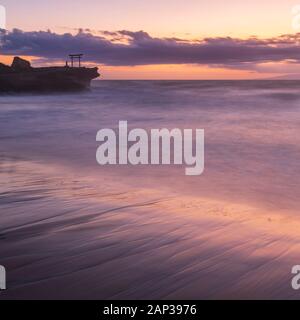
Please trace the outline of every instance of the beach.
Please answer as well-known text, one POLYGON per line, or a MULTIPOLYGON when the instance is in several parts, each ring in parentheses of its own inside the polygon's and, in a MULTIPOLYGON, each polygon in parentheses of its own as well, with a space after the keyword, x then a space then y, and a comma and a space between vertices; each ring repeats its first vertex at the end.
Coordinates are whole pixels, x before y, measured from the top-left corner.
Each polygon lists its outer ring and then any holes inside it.
POLYGON ((0 263, 6 267, 8 291, 1 293, 0 299, 265 299, 298 299, 300 294, 291 287, 292 267, 300 263, 300 218, 299 214, 300 182, 300 81, 95 81, 90 92, 73 94, 33 95, 0 95, 0 263), (205 129, 205 170, 201 176, 185 176, 183 166, 121 166, 99 166, 96 161, 96 133, 103 128, 117 128, 119 121, 128 121, 129 127, 147 129, 158 128, 205 129))

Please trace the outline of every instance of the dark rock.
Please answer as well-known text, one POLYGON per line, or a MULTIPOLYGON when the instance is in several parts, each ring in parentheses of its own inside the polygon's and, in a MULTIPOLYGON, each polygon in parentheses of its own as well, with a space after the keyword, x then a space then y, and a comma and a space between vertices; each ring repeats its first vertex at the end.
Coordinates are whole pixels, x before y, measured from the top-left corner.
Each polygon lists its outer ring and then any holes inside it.
POLYGON ((19 57, 15 57, 11 66, 14 70, 19 71, 28 71, 32 69, 30 62, 26 60, 19 57))
POLYGON ((0 74, 2 71, 2 73, 10 71, 11 68, 8 66, 4 64, 0 63, 0 74))
POLYGON ((37 68, 31 67, 30 62, 27 61, 18 57, 15 57, 11 67, 1 64, 0 65, 0 92, 34 92, 57 91, 76 91, 88 89, 90 86, 91 81, 99 76, 98 68, 72 67, 51 67, 37 68))

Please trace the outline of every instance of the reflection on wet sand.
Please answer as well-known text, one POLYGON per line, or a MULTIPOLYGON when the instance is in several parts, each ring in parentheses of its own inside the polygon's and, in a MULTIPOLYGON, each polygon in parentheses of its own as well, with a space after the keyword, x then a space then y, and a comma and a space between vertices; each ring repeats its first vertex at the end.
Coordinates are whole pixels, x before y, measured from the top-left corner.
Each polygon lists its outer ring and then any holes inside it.
POLYGON ((166 193, 151 189, 129 190, 106 177, 98 184, 88 178, 84 179, 71 172, 59 168, 15 159, 2 162, 0 175, 2 180, 0 198, 1 209, 0 248, 1 261, 7 268, 9 276, 8 289, 1 298, 105 298, 136 299, 161 298, 165 299, 182 298, 297 298, 297 292, 292 290, 290 284, 290 269, 299 259, 300 250, 299 219, 281 212, 265 212, 261 209, 246 205, 205 198, 166 193))
POLYGON ((300 218, 299 214, 300 184, 300 137, 299 133, 300 113, 300 81, 100 81, 91 92, 74 95, 24 96, 0 96, 0 264, 7 268, 9 290, 2 293, 0 298, 55 298, 59 299, 80 298, 136 298, 140 299, 155 298, 207 298, 299 298, 299 292, 291 288, 292 266, 300 264, 300 218), (130 128, 154 129, 158 128, 205 129, 205 172, 199 177, 185 177, 183 167, 163 166, 116 166, 100 167, 96 162, 96 133, 103 128, 115 128, 121 120, 128 120, 130 128))

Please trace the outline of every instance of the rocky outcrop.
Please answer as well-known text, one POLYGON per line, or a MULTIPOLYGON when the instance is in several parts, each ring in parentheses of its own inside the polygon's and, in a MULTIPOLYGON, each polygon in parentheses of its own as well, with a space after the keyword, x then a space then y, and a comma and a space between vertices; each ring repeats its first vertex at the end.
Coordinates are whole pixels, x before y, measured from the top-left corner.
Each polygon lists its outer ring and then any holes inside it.
POLYGON ((31 67, 30 62, 18 57, 15 57, 11 66, 10 67, 0 63, 0 92, 34 92, 57 91, 74 91, 83 90, 89 88, 91 81, 99 76, 98 68, 72 67, 65 66, 63 67, 55 67, 35 68, 31 67))
POLYGON ((3 73, 8 72, 9 72, 11 68, 8 66, 4 64, 0 63, 0 73, 3 72, 3 73))
POLYGON ((13 64, 12 62, 11 68, 15 70, 16 71, 30 71, 32 68, 30 62, 26 60, 19 57, 14 57, 13 64))

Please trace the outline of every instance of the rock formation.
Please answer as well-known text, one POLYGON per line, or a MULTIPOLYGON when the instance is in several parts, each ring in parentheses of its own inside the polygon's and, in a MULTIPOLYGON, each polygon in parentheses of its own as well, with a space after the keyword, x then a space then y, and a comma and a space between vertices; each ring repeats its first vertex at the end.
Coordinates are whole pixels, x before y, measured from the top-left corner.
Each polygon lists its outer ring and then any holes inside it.
POLYGON ((30 62, 19 57, 15 57, 11 66, 7 66, 0 63, 0 92, 25 92, 64 91, 74 91, 83 90, 89 88, 91 81, 99 76, 98 68, 72 67, 65 66, 61 67, 55 67, 35 68, 31 66, 30 62))

